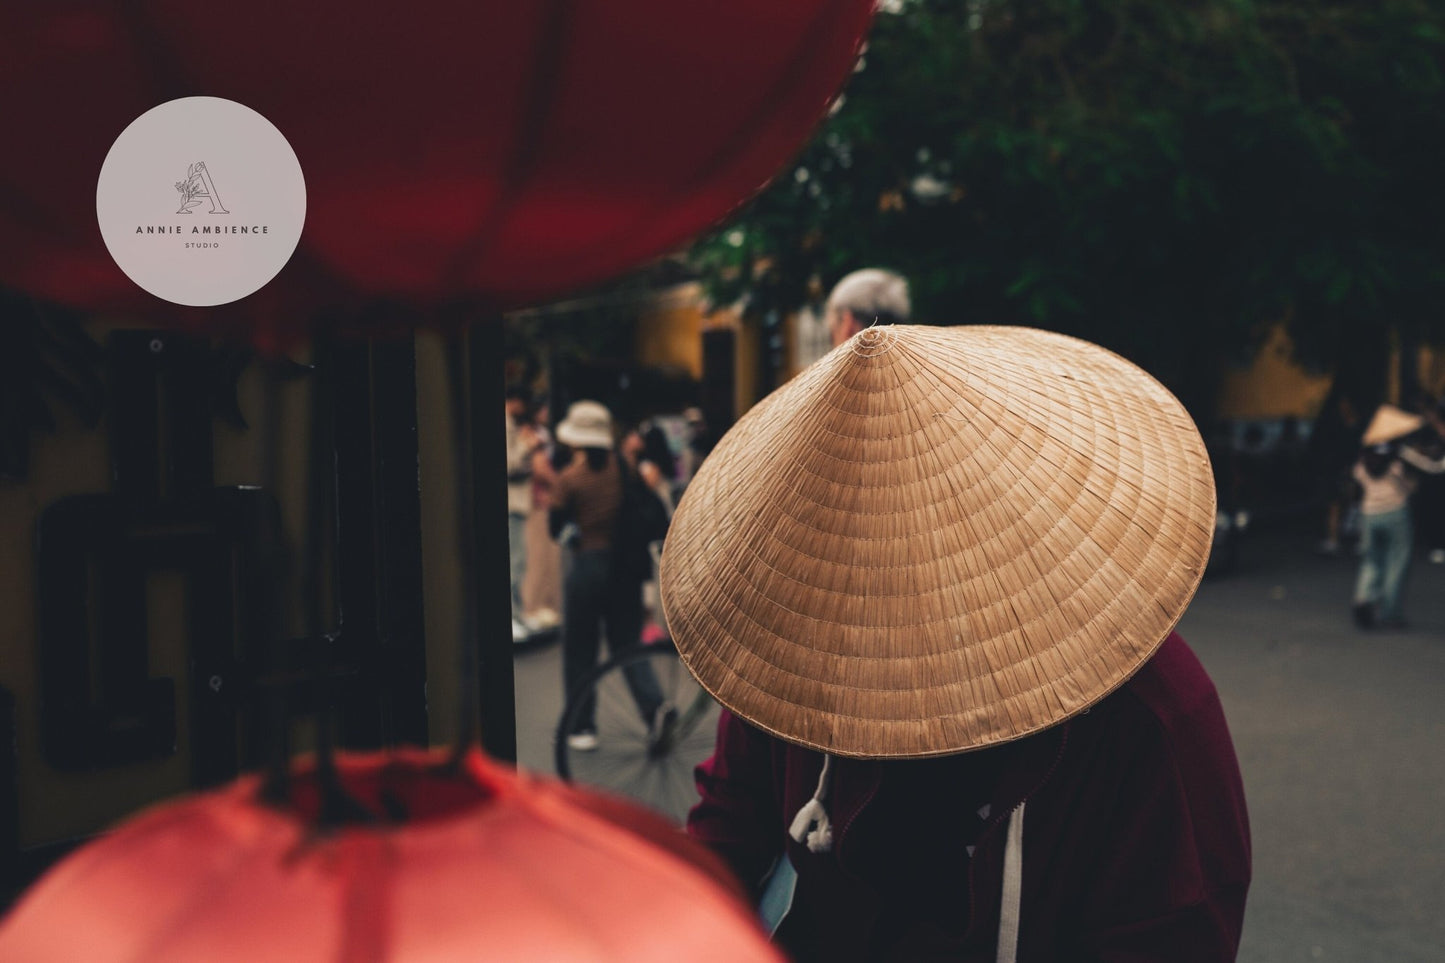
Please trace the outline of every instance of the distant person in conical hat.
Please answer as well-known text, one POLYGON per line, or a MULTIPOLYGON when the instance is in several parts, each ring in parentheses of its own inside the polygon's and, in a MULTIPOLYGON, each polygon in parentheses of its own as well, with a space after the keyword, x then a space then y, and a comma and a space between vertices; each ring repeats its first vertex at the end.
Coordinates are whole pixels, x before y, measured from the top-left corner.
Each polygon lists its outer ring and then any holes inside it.
POLYGON ((867 327, 877 324, 907 323, 911 316, 911 302, 908 282, 904 277, 894 272, 878 268, 867 268, 849 273, 835 285, 826 301, 825 315, 832 344, 836 347, 867 327))
POLYGON ((724 856, 756 892, 779 943, 798 960, 1217 961, 1235 958, 1251 871, 1248 823, 1240 774, 1216 689, 1174 627, 1197 588, 1212 542, 1216 501, 1205 445, 1181 404, 1143 371, 1099 346, 1023 327, 867 327, 756 406, 722 438, 677 509, 664 551, 660 588, 681 660, 723 706, 714 756, 696 772, 700 798, 688 830, 724 856))
POLYGON ((1361 490, 1361 545, 1360 562, 1351 611, 1359 628, 1406 628, 1402 600, 1413 549, 1414 526, 1409 502, 1418 480, 1405 466, 1434 476, 1445 472, 1445 459, 1431 459, 1402 441, 1415 430, 1398 421, 1394 427, 1403 433, 1377 432, 1373 437, 1387 439, 1368 445, 1353 468, 1353 478, 1361 490))

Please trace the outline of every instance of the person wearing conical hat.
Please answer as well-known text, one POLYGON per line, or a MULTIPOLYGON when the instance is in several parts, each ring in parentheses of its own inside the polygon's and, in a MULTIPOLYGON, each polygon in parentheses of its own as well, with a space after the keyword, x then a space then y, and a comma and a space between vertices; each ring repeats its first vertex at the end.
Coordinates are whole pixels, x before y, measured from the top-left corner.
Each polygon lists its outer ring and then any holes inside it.
POLYGON ((1376 430, 1382 421, 1378 415, 1365 439, 1371 439, 1353 468, 1353 478, 1360 490, 1361 553, 1351 612, 1358 628, 1405 628, 1403 593, 1413 551, 1414 526, 1409 503, 1419 478, 1406 469, 1407 464, 1416 471, 1434 475, 1445 473, 1445 459, 1433 460, 1401 442, 1404 438, 1418 430, 1424 421, 1415 416, 1413 425, 1400 420, 1386 423, 1386 430, 1376 430))
POLYGON ((757 405, 723 437, 678 507, 663 554, 660 593, 681 660, 723 707, 714 755, 696 773, 701 800, 689 816, 688 831, 723 855, 758 895, 779 943, 799 960, 1233 960, 1251 872, 1248 822, 1240 773, 1216 690, 1188 646, 1173 631, 1201 579, 1212 539, 1216 501, 1204 443, 1181 404, 1139 368, 1100 347, 1060 335, 1023 328, 889 326, 864 329, 757 405))

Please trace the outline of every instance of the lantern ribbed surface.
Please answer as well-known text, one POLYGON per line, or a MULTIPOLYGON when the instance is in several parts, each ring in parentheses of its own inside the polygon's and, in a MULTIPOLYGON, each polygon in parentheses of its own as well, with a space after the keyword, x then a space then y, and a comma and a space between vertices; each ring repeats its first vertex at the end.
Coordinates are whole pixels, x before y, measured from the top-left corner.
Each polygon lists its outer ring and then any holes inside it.
POLYGON ((484 961, 778 962, 777 956, 715 857, 652 814, 618 800, 514 772, 473 753, 456 775, 442 772, 443 754, 403 749, 393 753, 338 757, 337 770, 346 789, 368 810, 406 814, 374 823, 318 829, 314 823, 317 793, 313 773, 300 772, 293 805, 279 808, 258 800, 259 778, 246 777, 222 789, 155 807, 71 855, 28 891, 0 928, 0 958, 9 963, 256 963, 436 963, 484 961))
MULTIPOLYGON (((730 0, 724 4, 666 0, 433 0, 408 7, 329 0, 267 4, 265 16, 235 17, 215 5, 141 0, 134 3, 0 3, 0 109, 7 143, 45 147, 0 152, 0 283, 44 300, 205 331, 230 330, 285 344, 317 325, 393 333, 424 322, 452 327, 497 310, 538 305, 604 282, 682 245, 752 197, 795 156, 852 73, 876 0, 730 0), (289 140, 306 173, 306 226, 294 259, 262 292, 227 307, 174 308, 140 290, 116 267, 97 228, 95 181, 113 141, 134 119, 164 101, 199 93, 225 97, 261 113, 289 140)), ((197 134, 189 152, 133 183, 138 196, 155 197, 155 225, 175 223, 175 179, 203 159, 225 189, 227 161, 197 134)))
POLYGON ((1018 739, 1081 712, 1127 680, 1169 635, 1199 585, 1212 540, 1216 496, 1203 440, 1182 405, 1146 372, 1096 344, 1029 328, 890 326, 862 331, 755 406, 723 437, 690 484, 672 523, 662 559, 661 590, 666 617, 684 663, 722 704, 755 725, 789 741, 842 756, 896 758, 944 755, 1018 739))

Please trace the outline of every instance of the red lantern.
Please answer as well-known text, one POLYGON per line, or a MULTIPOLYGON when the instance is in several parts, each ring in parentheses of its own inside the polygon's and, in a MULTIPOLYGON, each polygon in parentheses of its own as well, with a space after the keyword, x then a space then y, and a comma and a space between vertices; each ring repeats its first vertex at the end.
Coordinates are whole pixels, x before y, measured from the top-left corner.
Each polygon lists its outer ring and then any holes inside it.
POLYGON ((667 0, 547 0, 533 3, 442 0, 361 10, 344 0, 252 4, 245 15, 188 0, 149 0, 128 4, 73 1, 9 5, 0 14, 0 107, 8 148, 0 154, 0 281, 46 299, 86 308, 137 309, 199 325, 284 311, 290 320, 319 307, 381 300, 415 307, 467 299, 498 309, 532 302, 607 278, 676 246, 725 215, 764 184, 799 146, 851 70, 874 0, 734 0, 720 5, 667 0), (308 222, 294 261, 262 292, 226 310, 172 308, 139 291, 113 264, 96 230, 94 188, 101 165, 114 138, 139 114, 166 100, 199 94, 237 100, 269 118, 292 143, 308 181, 308 222))
POLYGON ((318 794, 314 773, 301 773, 288 809, 258 801, 259 778, 246 777, 226 788, 151 809, 71 856, 28 892, 0 929, 0 958, 10 963, 57 961, 179 963, 274 960, 349 963, 393 961, 559 960, 578 961, 778 961, 743 904, 734 899, 714 858, 656 818, 623 803, 516 773, 473 753, 458 776, 440 772, 441 755, 419 751, 338 758, 339 775, 348 793, 373 812, 406 813, 399 821, 316 830, 318 794))

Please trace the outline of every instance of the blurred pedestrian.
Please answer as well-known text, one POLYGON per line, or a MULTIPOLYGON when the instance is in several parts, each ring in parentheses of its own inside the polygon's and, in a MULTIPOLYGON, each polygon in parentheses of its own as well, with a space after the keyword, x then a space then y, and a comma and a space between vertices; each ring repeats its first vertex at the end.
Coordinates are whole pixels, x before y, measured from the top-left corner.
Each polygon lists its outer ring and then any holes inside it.
MULTIPOLYGON (((615 450, 611 413, 596 401, 577 401, 557 428, 557 439, 574 450, 573 460, 559 475, 550 512, 550 529, 555 538, 575 525, 575 540, 563 587, 563 660, 565 697, 573 698, 596 666, 603 634, 613 658, 639 646, 643 619, 642 586, 652 566, 645 542, 639 549, 636 540, 652 533, 641 531, 636 504, 641 486, 615 450)), ((651 667, 644 663, 628 671, 627 680, 642 721, 649 726, 658 725, 668 708, 651 667)), ((579 715, 575 730, 565 736, 570 749, 590 752, 598 747, 594 704, 588 704, 579 715)))
POLYGON ((526 523, 526 541, 527 563, 522 586, 523 606, 523 620, 532 632, 544 632, 557 628, 561 623, 561 548, 550 536, 548 519, 558 475, 552 464, 555 445, 549 430, 550 408, 543 401, 537 407, 532 421, 540 442, 532 456, 532 507, 526 523))
POLYGON ((875 324, 901 324, 910 321, 911 309, 908 281, 895 272, 877 268, 867 268, 849 273, 835 285, 826 301, 825 314, 833 346, 837 347, 863 329, 875 324))
POLYGON ((532 507, 531 479, 532 475, 532 456, 541 442, 528 417, 529 393, 521 386, 512 386, 506 392, 506 445, 509 558, 513 636, 519 642, 531 632, 521 618, 524 612, 522 588, 527 563, 526 523, 532 507))
POLYGON ((659 498, 664 505, 670 518, 675 505, 672 487, 678 477, 678 464, 664 431, 651 421, 644 420, 623 439, 623 451, 629 462, 641 479, 659 498))
MULTIPOLYGON (((677 461, 662 429, 652 422, 644 420, 624 438, 622 450, 631 468, 637 473, 638 479, 656 498, 669 521, 675 508, 674 487, 678 476, 677 461)), ((644 624, 642 632, 643 642, 657 642, 666 637, 666 627, 661 608, 656 579, 655 563, 643 585, 644 624)), ((662 538, 656 538, 651 549, 654 562, 660 557, 662 538)), ((665 535, 665 529, 657 534, 665 535)))

